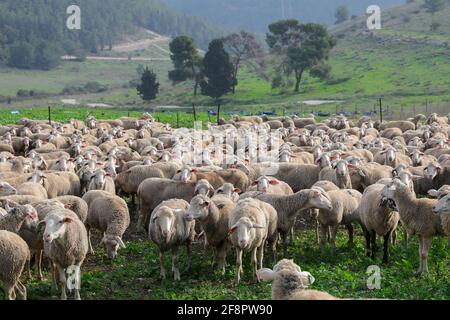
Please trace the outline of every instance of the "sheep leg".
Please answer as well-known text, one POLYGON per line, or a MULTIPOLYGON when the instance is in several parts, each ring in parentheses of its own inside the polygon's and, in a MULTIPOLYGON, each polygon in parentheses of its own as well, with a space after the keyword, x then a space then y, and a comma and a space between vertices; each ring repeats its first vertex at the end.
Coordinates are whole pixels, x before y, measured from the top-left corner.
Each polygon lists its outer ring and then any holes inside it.
POLYGON ((213 268, 217 265, 218 261, 218 248, 217 250, 214 246, 212 249, 213 253, 213 257, 212 266, 213 268))
POLYGON ((59 273, 59 280, 61 287, 61 300, 67 300, 66 287, 66 277, 64 267, 63 269, 60 265, 56 264, 56 268, 58 273, 59 273))
POLYGON ((225 242, 224 244, 216 250, 217 254, 217 256, 218 266, 222 273, 223 274, 225 274, 226 255, 227 251, 227 246, 225 242))
POLYGON ((15 288, 14 290, 15 286, 13 284, 5 283, 4 284, 4 289, 6 296, 8 300, 14 300, 16 299, 15 288))
POLYGON ((337 233, 339 228, 339 225, 337 225, 330 228, 331 230, 330 247, 330 253, 331 257, 334 257, 335 248, 336 248, 335 242, 337 233))
POLYGON ((91 237, 91 231, 89 226, 87 225, 86 224, 86 229, 88 238, 89 252, 89 253, 93 255, 94 253, 95 255, 95 253, 92 246, 91 237))
POLYGON ((370 232, 366 229, 366 227, 362 225, 362 227, 364 234, 366 242, 366 256, 368 257, 370 256, 371 246, 371 236, 370 232))
MULTIPOLYGON (((264 248, 264 245, 263 245, 259 247, 257 252, 258 258, 258 264, 260 269, 264 268, 263 267, 264 248)), ((255 271, 255 276, 256 274, 256 269, 255 271)))
POLYGON ((287 256, 288 244, 288 237, 286 232, 282 231, 283 232, 280 232, 282 240, 283 246, 283 250, 284 258, 288 257, 287 256))
POLYGON ((164 267, 164 254, 161 250, 160 253, 160 275, 162 279, 165 279, 166 277, 166 271, 164 267))
POLYGON ((23 300, 27 300, 27 292, 26 288, 20 281, 19 279, 16 285, 16 287, 20 294, 23 300))
POLYGON ((55 264, 52 262, 50 262, 51 267, 52 279, 52 287, 51 285, 52 290, 57 290, 58 288, 57 274, 57 270, 55 264))
POLYGON ((190 243, 188 240, 186 243, 186 253, 187 259, 186 266, 186 270, 189 270, 191 265, 191 256, 190 243))
POLYGON ((421 274, 424 275, 425 275, 429 273, 428 266, 428 253, 431 246, 432 240, 432 238, 430 237, 423 237, 422 240, 422 249, 421 254, 422 266, 422 270, 421 274))
POLYGON ((180 280, 179 263, 179 247, 173 247, 172 250, 172 271, 174 274, 174 280, 176 281, 180 280))
POLYGON ((372 230, 371 233, 372 250, 372 252, 371 256, 372 260, 375 260, 376 258, 377 247, 376 236, 377 236, 375 231, 372 230))
MULTIPOLYGON (((81 300, 80 294, 81 278, 80 278, 78 283, 77 284, 74 289, 74 296, 75 300, 81 300)), ((77 265, 78 267, 77 271, 78 273, 77 277, 81 277, 80 270, 81 270, 81 266, 82 262, 81 262, 77 265)))
POLYGON ((255 279, 257 280, 256 273, 258 265, 258 257, 257 257, 259 252, 259 248, 254 248, 251 253, 251 262, 253 274, 255 279))
POLYGON ((236 248, 236 283, 239 284, 241 276, 242 268, 242 257, 243 253, 242 249, 238 248, 236 248))
POLYGON ((318 221, 317 220, 316 218, 315 221, 315 228, 316 238, 317 244, 321 245, 320 244, 320 235, 319 237, 320 231, 320 226, 318 221))
MULTIPOLYGON (((32 278, 31 267, 31 256, 30 258, 30 259, 27 259, 26 264, 27 275, 26 279, 27 281, 32 278)), ((33 254, 30 255, 32 256, 33 254)))
POLYGON ((403 227, 404 231, 404 250, 406 251, 408 249, 408 245, 409 235, 406 229, 404 228, 403 227))
POLYGON ((350 223, 351 224, 347 224, 346 227, 348 231, 349 238, 348 245, 353 245, 353 240, 354 236, 353 238, 354 229, 352 224, 350 223))
POLYGON ((397 231, 395 230, 393 230, 391 234, 392 238, 392 244, 395 245, 396 245, 397 241, 397 231))
POLYGON ((277 260, 277 253, 276 248, 278 240, 278 232, 275 237, 275 239, 271 239, 269 242, 269 246, 272 254, 274 264, 277 260))
POLYGON ((133 192, 131 195, 131 202, 134 206, 136 203, 135 199, 135 195, 133 192))
POLYGON ((383 259, 383 263, 388 264, 389 262, 389 246, 392 232, 394 232, 391 230, 387 232, 385 236, 384 234, 384 248, 383 259))
POLYGON ((42 260, 43 252, 42 250, 38 250, 38 252, 36 254, 36 266, 38 274, 37 279, 40 281, 42 281, 43 277, 42 270, 42 260))
POLYGON ((420 275, 422 273, 423 267, 423 261, 421 257, 422 257, 422 253, 423 239, 421 235, 419 235, 419 259, 420 263, 419 268, 416 273, 416 274, 420 275))
POLYGON ((322 255, 325 255, 326 251, 327 234, 328 234, 329 227, 321 224, 320 223, 319 228, 320 243, 322 255))

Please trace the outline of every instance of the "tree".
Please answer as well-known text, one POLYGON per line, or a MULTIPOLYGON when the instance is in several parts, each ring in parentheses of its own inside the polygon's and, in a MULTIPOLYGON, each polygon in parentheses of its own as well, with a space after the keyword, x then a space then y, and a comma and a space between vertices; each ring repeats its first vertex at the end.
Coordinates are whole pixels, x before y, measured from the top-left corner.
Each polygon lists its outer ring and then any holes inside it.
POLYGON ((32 45, 28 43, 24 42, 19 42, 9 48, 9 53, 8 66, 15 68, 28 69, 32 68, 34 61, 34 49, 32 45))
POLYGON ((195 102, 199 85, 203 78, 202 67, 202 61, 195 43, 191 37, 185 36, 179 36, 172 40, 170 44, 171 59, 173 63, 174 70, 169 71, 168 76, 173 83, 183 82, 189 80, 193 80, 194 82, 192 108, 193 106, 194 119, 196 120, 195 102))
POLYGON ((225 51, 224 46, 223 39, 214 39, 209 45, 208 51, 204 56, 203 63, 205 79, 200 84, 202 94, 214 98, 217 105, 217 120, 219 123, 220 107, 220 98, 231 91, 234 83, 233 78, 233 66, 230 60, 229 54, 225 51))
POLYGON ((434 15, 436 12, 440 11, 445 7, 445 3, 444 0, 425 0, 424 7, 430 12, 434 15))
POLYGON ((146 67, 142 75, 141 80, 141 84, 137 86, 137 90, 139 95, 142 99, 147 101, 154 100, 159 92, 159 87, 160 85, 158 81, 157 82, 157 77, 155 73, 147 67, 146 67))
POLYGON ((59 48, 57 48, 54 44, 41 42, 35 49, 34 62, 34 67, 38 69, 45 70, 50 70, 59 65, 60 63, 60 56, 61 56, 59 48))
POLYGON ((279 67, 287 76, 294 74, 296 79, 294 92, 299 92, 300 85, 303 73, 318 65, 323 64, 329 59, 329 54, 331 50, 336 44, 335 39, 329 35, 325 27, 321 25, 312 23, 304 24, 300 24, 298 20, 292 19, 275 22, 268 26, 270 33, 267 34, 266 40, 272 52, 281 59, 281 63, 279 67))
POLYGON ((239 69, 242 63, 244 63, 250 66, 256 70, 258 66, 262 66, 262 61, 263 51, 260 45, 252 34, 245 31, 240 31, 240 33, 234 33, 224 38, 224 44, 227 51, 230 55, 233 66, 233 82, 234 80, 232 91, 234 95, 235 91, 235 88, 238 82, 237 77, 239 69))
POLYGON ((334 15, 336 19, 335 24, 338 24, 348 20, 349 16, 349 12, 346 6, 342 5, 340 6, 338 6, 334 15))

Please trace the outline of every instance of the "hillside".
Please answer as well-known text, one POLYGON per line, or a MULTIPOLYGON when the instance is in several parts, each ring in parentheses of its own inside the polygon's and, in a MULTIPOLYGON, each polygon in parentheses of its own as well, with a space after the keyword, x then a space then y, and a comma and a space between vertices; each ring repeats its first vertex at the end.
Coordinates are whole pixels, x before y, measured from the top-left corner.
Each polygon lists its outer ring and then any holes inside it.
MULTIPOLYGON (((350 15, 363 15, 369 5, 374 4, 372 0, 271 0, 166 0, 160 0, 164 3, 190 15, 201 17, 209 20, 226 27, 235 29, 240 28, 257 32, 265 32, 268 25, 275 20, 286 18, 295 18, 307 22, 317 22, 332 25, 335 20, 334 15, 336 8, 340 5, 346 5, 349 9, 350 15)), ((376 2, 383 10, 397 5, 404 4, 406 0, 378 0, 376 2)))
MULTIPOLYGON (((306 75, 302 82, 300 95, 292 93, 292 88, 271 89, 271 78, 273 74, 269 59, 266 79, 245 68, 239 74, 239 82, 236 94, 225 96, 224 105, 225 110, 243 110, 251 112, 286 109, 290 111, 312 110, 329 112, 358 110, 364 112, 372 110, 378 98, 382 97, 384 105, 389 105, 389 110, 399 113, 400 109, 419 110, 427 104, 434 106, 424 111, 444 112, 450 110, 449 76, 450 72, 449 49, 444 45, 450 41, 450 3, 444 10, 433 15, 422 8, 423 0, 384 11, 382 29, 372 32, 366 30, 364 17, 353 19, 330 29, 338 41, 329 61, 332 67, 331 79, 324 82, 306 75), (308 108, 301 108, 299 102, 306 100, 339 100, 339 102, 308 108), (432 22, 440 26, 434 30, 429 29, 432 22)), ((84 62, 64 62, 52 71, 35 71, 6 68, 0 72, 0 106, 8 106, 6 97, 12 97, 12 106, 22 106, 56 104, 63 99, 75 99, 81 103, 105 103, 113 106, 133 108, 150 107, 138 97, 134 88, 130 86, 130 81, 136 78, 136 70, 141 63, 155 70, 161 85, 161 93, 151 106, 178 106, 189 109, 191 98, 191 84, 187 83, 172 86, 166 75, 173 65, 167 59, 168 41, 162 41, 148 47, 129 52, 102 52, 102 54, 123 60, 88 60, 84 62), (33 90, 34 96, 16 97, 18 90, 33 90), (152 58, 161 58, 166 60, 152 60, 152 58)), ((138 43, 155 40, 155 36, 142 29, 132 37, 122 40, 126 43, 138 43)), ((206 109, 213 105, 209 98, 199 97, 199 103, 206 109)))
POLYGON ((201 47, 206 47, 209 41, 224 34, 223 30, 199 18, 188 16, 166 6, 155 0, 78 0, 77 4, 81 11, 81 30, 70 30, 66 28, 66 8, 73 3, 69 0, 50 0, 46 1, 24 0, 19 1, 11 0, 2 0, 0 4, 0 61, 10 66, 25 69, 39 69, 48 70, 53 68, 58 64, 60 55, 65 54, 80 56, 109 50, 126 37, 137 32, 139 28, 146 28, 169 37, 187 33, 191 35, 201 47))

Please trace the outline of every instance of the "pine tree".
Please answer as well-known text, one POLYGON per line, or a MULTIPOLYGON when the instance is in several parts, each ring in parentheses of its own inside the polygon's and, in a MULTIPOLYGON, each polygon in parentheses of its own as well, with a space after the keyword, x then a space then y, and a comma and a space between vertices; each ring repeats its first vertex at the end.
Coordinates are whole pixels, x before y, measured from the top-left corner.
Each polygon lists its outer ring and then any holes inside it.
POLYGON ((141 80, 141 84, 137 86, 138 95, 144 100, 149 101, 154 100, 159 92, 159 87, 160 85, 158 81, 157 82, 157 77, 155 73, 147 67, 146 67, 142 75, 141 80))
POLYGON ((210 97, 214 99, 217 105, 217 121, 219 121, 220 111, 220 98, 231 91, 234 85, 233 70, 233 65, 227 52, 225 51, 223 41, 222 39, 215 39, 209 44, 209 48, 204 58, 203 63, 205 79, 200 83, 202 94, 210 97))

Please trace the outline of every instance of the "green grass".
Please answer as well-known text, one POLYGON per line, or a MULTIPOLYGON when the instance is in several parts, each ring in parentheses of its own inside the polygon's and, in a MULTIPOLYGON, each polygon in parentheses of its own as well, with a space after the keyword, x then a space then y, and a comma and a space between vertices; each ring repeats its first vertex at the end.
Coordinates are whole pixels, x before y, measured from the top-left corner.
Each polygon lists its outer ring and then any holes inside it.
MULTIPOLYGON (((311 288, 325 291, 342 298, 432 299, 450 299, 450 255, 443 237, 434 239, 429 258, 430 275, 422 277, 415 276, 414 272, 418 267, 417 241, 415 237, 410 243, 408 250, 404 250, 401 242, 392 248, 391 263, 386 266, 381 263, 381 251, 375 262, 364 255, 363 238, 358 231, 354 246, 348 246, 346 233, 343 229, 338 233, 336 257, 332 259, 327 255, 322 257, 319 247, 315 242, 315 233, 311 230, 298 232, 294 245, 290 246, 289 253, 297 264, 314 276, 316 281, 311 288), (369 290, 366 285, 367 277, 366 270, 369 265, 378 265, 381 269, 381 290, 369 290)), ((211 251, 205 251, 201 245, 194 245, 193 249, 191 269, 187 272, 184 267, 185 255, 183 249, 180 260, 181 282, 174 282, 170 275, 166 280, 161 280, 159 274, 159 252, 156 246, 140 234, 141 239, 127 242, 127 248, 120 251, 117 259, 111 262, 107 259, 102 248, 98 247, 95 256, 89 255, 82 269, 82 299, 89 299, 249 299, 258 300, 271 299, 271 285, 267 283, 255 283, 251 275, 249 258, 245 255, 243 281, 238 285, 234 284, 235 271, 233 250, 229 254, 226 274, 222 275, 211 267, 211 251)), ((49 275, 47 271, 43 282, 32 281, 27 284, 30 299, 59 299, 59 292, 51 291, 49 275)), ((170 255, 166 253, 166 268, 170 271, 170 255)), ((266 266, 272 266, 271 259, 266 256, 266 266)))

